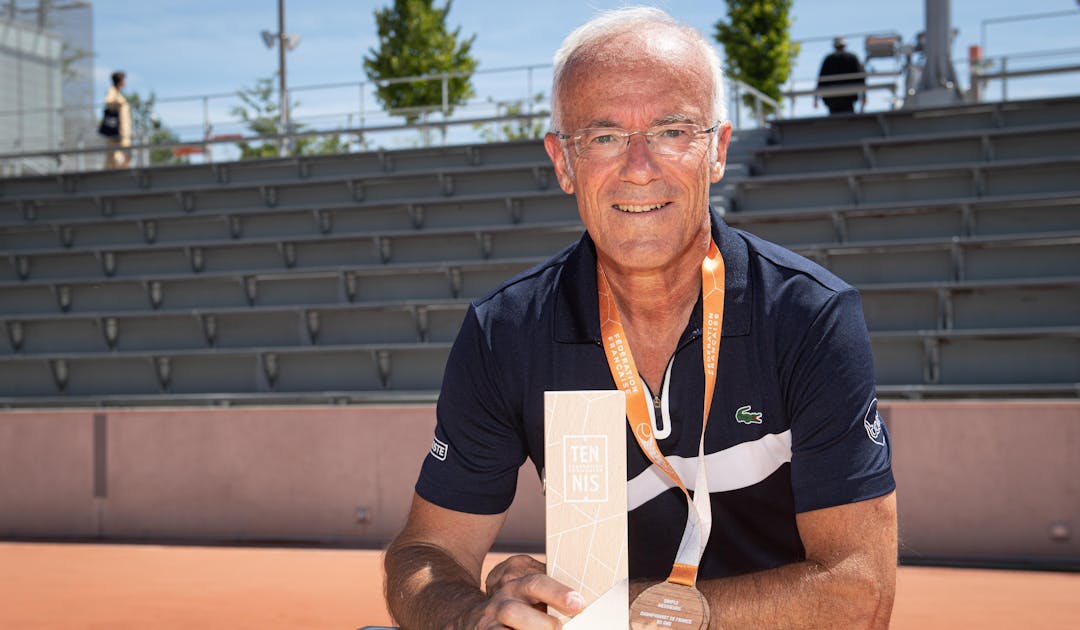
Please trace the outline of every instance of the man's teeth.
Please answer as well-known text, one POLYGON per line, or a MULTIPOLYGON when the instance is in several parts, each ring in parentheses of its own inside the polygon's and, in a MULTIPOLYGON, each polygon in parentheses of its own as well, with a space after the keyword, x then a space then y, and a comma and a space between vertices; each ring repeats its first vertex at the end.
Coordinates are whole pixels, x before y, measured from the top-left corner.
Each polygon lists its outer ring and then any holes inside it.
POLYGON ((665 204, 661 203, 656 204, 642 205, 615 205, 616 208, 624 212, 635 213, 641 213, 650 211, 661 208, 665 204))

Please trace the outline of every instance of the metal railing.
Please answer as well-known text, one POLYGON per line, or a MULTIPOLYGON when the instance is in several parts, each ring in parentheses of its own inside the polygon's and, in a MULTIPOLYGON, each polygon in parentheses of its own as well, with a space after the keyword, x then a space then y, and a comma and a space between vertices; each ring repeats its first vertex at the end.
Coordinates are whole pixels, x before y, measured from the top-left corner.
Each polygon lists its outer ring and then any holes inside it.
POLYGON ((898 107, 900 98, 897 94, 898 86, 896 81, 903 74, 897 70, 888 72, 868 72, 834 75, 818 79, 820 83, 840 82, 852 79, 856 79, 864 81, 871 79, 891 79, 891 82, 865 83, 855 83, 832 86, 827 85, 804 89, 789 89, 782 92, 782 96, 789 101, 790 115, 794 117, 797 98, 809 95, 815 99, 833 96, 843 96, 854 95, 858 96, 862 103, 861 108, 865 110, 868 93, 878 91, 888 91, 891 96, 889 102, 890 108, 898 107))
MULTIPOLYGON (((131 167, 150 166, 149 151, 166 150, 195 161, 215 161, 239 158, 238 144, 285 144, 295 147, 301 139, 336 137, 350 150, 390 149, 437 144, 483 143, 497 137, 540 136, 549 116, 550 102, 546 96, 534 91, 537 84, 550 85, 551 64, 478 71, 472 75, 474 86, 488 96, 461 104, 450 103, 449 80, 470 75, 450 73, 376 81, 361 81, 293 87, 288 92, 299 99, 316 94, 319 111, 302 114, 302 108, 294 106, 293 128, 282 134, 254 135, 234 110, 243 104, 238 92, 162 98, 154 100, 154 112, 180 140, 169 143, 150 143, 136 133, 132 146, 123 148, 131 154, 131 167), (443 93, 440 105, 391 110, 371 107, 379 86, 418 81, 439 81, 443 93), (403 123, 405 117, 415 117, 417 122, 403 123)), ((118 149, 108 145, 90 129, 70 147, 63 142, 46 143, 20 137, 9 146, 0 145, 0 175, 44 174, 98 168, 105 152, 118 149)), ((779 115, 781 108, 776 101, 745 83, 728 79, 726 88, 729 114, 735 127, 763 126, 770 115, 779 115), (743 108, 749 108, 749 116, 743 117, 743 108)), ((96 129, 96 117, 104 104, 96 103, 73 108, 0 112, 0 125, 10 116, 79 113, 96 129)))
MULTIPOLYGON (((987 57, 977 60, 959 58, 952 61, 957 68, 969 68, 969 88, 964 91, 965 101, 972 102, 1007 101, 1018 96, 1015 92, 1010 96, 1008 86, 1022 79, 1080 72, 1080 48, 1034 51, 987 57), (1000 92, 986 90, 990 81, 1000 81, 1000 92)), ((857 94, 861 97, 868 97, 873 92, 888 93, 887 101, 876 106, 890 109, 902 107, 906 97, 910 96, 907 75, 913 70, 917 73, 920 67, 916 65, 913 69, 903 68, 886 72, 870 72, 848 75, 838 75, 832 78, 867 78, 867 85, 848 84, 841 87, 817 86, 818 77, 793 79, 781 94, 788 102, 788 116, 798 116, 797 106, 800 99, 824 97, 839 94, 857 94), (871 82, 870 79, 887 79, 880 82, 871 82)), ((1049 89, 1021 94, 1019 98, 1032 98, 1080 94, 1080 82, 1054 83, 1049 89)))
MULTIPOLYGON (((295 146, 300 139, 336 137, 348 152, 445 144, 483 143, 506 135, 507 129, 527 136, 543 129, 551 108, 547 96, 535 91, 536 85, 550 85, 551 64, 481 70, 471 75, 476 90, 488 96, 457 105, 449 101, 448 81, 462 74, 443 74, 378 81, 360 81, 293 87, 289 91, 300 100, 301 107, 294 110, 295 128, 277 135, 254 135, 233 111, 243 103, 238 93, 220 93, 155 99, 155 111, 179 138, 174 143, 151 143, 137 136, 130 150, 132 167, 150 166, 150 151, 166 150, 195 162, 239 159, 238 144, 285 143, 295 146), (375 107, 375 89, 384 84, 438 80, 444 93, 440 105, 389 111, 375 107), (319 104, 305 112, 302 104, 306 94, 319 104), (416 115, 416 123, 401 122, 406 115, 416 115)), ((0 112, 0 125, 13 130, 21 127, 11 123, 11 116, 79 114, 87 120, 88 129, 69 146, 62 141, 19 137, 6 145, 0 142, 0 176, 43 174, 100 168, 106 151, 115 150, 94 132, 102 103, 95 103, 73 108, 0 112)), ((1008 100, 1010 83, 1027 78, 1080 71, 1080 48, 1006 55, 974 61, 957 60, 957 66, 970 65, 970 77, 977 88, 985 88, 990 81, 1001 81, 1000 100, 1008 100), (1058 57, 1058 64, 1045 65, 1050 57, 1058 57)), ((899 86, 902 71, 863 73, 868 84, 816 88, 816 77, 810 87, 798 88, 794 80, 782 94, 790 116, 796 115, 799 99, 855 92, 864 97, 863 110, 872 93, 888 93, 888 99, 870 108, 892 109, 901 106, 905 93, 899 86)), ((736 129, 766 125, 770 116, 784 116, 780 103, 743 82, 727 80, 728 113, 736 129)), ((968 97, 988 95, 986 89, 978 89, 968 97)))
POLYGON ((728 98, 734 102, 734 114, 730 117, 736 129, 742 128, 741 105, 744 93, 750 97, 751 103, 752 119, 758 127, 764 127, 770 113, 778 116, 782 114, 782 108, 777 101, 755 88, 739 80, 728 79, 728 98))
MULTIPOLYGON (((1000 81, 1000 100, 1009 101, 1009 83, 1019 79, 1080 72, 1080 48, 1061 49, 985 57, 967 60, 971 89, 980 101, 989 95, 987 91, 990 81, 1000 81), (1062 62, 1044 66, 1051 58, 1067 58, 1062 62), (1040 65, 1029 65, 1033 62, 1040 65)), ((1080 92, 1080 81, 1077 85, 1080 92)), ((1059 89, 1066 86, 1058 85, 1059 89)))

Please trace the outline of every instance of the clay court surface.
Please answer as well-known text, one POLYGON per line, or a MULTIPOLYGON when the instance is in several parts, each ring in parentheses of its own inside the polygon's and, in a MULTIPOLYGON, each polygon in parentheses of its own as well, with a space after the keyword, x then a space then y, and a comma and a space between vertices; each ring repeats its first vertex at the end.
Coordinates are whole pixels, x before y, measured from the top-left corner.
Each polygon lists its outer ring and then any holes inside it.
MULTIPOLYGON (((362 550, 29 543, 0 543, 0 629, 183 629, 202 628, 257 629, 347 629, 391 623, 382 601, 380 552, 362 550)), ((991 629, 1080 628, 1080 573, 901 567, 892 627, 902 629, 972 628, 991 629)))

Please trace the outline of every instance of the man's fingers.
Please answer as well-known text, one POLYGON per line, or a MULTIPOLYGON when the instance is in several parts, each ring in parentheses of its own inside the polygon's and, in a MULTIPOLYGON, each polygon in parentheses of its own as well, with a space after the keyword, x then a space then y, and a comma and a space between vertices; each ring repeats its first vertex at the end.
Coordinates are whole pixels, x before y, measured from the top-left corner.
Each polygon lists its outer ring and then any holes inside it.
POLYGON ((508 628, 516 630, 556 630, 562 626, 555 617, 547 614, 546 606, 561 604, 565 606, 565 595, 562 603, 556 599, 569 589, 543 574, 531 574, 530 576, 507 582, 503 588, 493 594, 486 604, 481 621, 475 627, 485 630, 508 628))
POLYGON ((561 606, 555 606, 563 613, 569 615, 575 615, 583 610, 585 606, 585 601, 583 596, 579 593, 575 591, 570 591, 565 597, 561 606))
POLYGON ((546 572, 546 565, 528 555, 516 555, 508 558, 494 567, 489 573, 485 581, 485 590, 490 594, 495 592, 508 582, 536 573, 542 574, 546 572))
POLYGON ((526 601, 552 606, 564 614, 571 615, 577 614, 584 607, 585 603, 583 596, 565 585, 543 574, 535 574, 519 579, 515 584, 521 588, 520 598, 526 601))
POLYGON ((521 600, 506 599, 502 601, 498 606, 496 613, 496 621, 503 626, 517 630, 557 630, 561 625, 558 620, 542 611, 536 609, 521 600))
POLYGON ((546 566, 529 555, 511 556, 491 569, 485 581, 486 590, 489 597, 483 616, 485 621, 477 626, 486 628, 504 627, 518 629, 555 629, 560 627, 558 620, 547 614, 547 606, 567 615, 575 615, 585 607, 584 598, 569 587, 546 575, 546 566))

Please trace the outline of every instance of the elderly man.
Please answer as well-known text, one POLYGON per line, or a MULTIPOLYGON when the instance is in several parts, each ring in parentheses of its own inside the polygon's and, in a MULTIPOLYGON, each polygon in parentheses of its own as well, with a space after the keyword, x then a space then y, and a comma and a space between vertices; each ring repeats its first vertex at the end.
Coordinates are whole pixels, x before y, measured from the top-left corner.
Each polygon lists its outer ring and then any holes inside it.
MULTIPOLYGON (((616 388, 602 339, 601 312, 616 312, 647 394, 631 406, 650 424, 661 453, 704 467, 709 483, 712 527, 693 579, 711 609, 712 627, 886 627, 894 597, 896 553, 895 504, 888 436, 877 415, 870 347, 857 293, 829 272, 775 245, 728 227, 709 206, 709 187, 722 178, 731 128, 724 118, 721 66, 707 39, 658 10, 634 8, 605 13, 572 33, 555 56, 552 127, 544 142, 563 191, 575 195, 586 233, 577 244, 473 304, 451 352, 437 409, 437 451, 425 460, 407 524, 386 554, 388 606, 403 628, 558 628, 546 605, 573 616, 583 608, 582 595, 544 575, 544 565, 527 556, 514 556, 494 569, 481 589, 481 564, 496 537, 514 494, 518 469, 527 457, 543 468, 543 391, 616 388), (704 368, 703 343, 717 344, 715 378, 704 368), (715 387, 703 433, 703 382, 715 387), (715 321, 721 335, 702 334, 715 321)), ((636 483, 658 466, 628 440, 630 597, 670 575, 691 505, 677 486, 636 483)))

